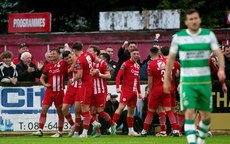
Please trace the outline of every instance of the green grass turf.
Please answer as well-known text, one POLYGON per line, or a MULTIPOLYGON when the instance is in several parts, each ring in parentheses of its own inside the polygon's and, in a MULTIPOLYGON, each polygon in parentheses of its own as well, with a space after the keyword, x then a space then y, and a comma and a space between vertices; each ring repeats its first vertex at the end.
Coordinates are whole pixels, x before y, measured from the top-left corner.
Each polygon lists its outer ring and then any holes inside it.
MULTIPOLYGON (((171 136, 163 137, 148 136, 146 137, 130 137, 125 135, 121 135, 111 136, 106 135, 99 138, 94 138, 88 137, 90 138, 70 138, 66 136, 65 136, 61 138, 52 138, 48 136, 41 137, 27 136, 1 136, 0 139, 0 144, 186 144, 186 138, 185 136, 179 137, 169 137, 171 136)), ((230 135, 217 135, 206 139, 206 144, 230 144, 230 135)))

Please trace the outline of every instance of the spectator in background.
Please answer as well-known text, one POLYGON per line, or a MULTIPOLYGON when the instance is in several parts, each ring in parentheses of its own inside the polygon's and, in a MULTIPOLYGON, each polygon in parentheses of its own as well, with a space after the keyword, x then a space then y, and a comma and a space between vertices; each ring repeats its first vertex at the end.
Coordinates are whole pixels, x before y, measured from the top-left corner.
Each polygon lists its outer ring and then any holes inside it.
MULTIPOLYGON (((111 78, 114 79, 115 79, 121 66, 123 63, 124 62, 130 59, 130 52, 132 49, 136 49, 137 47, 137 46, 136 42, 130 41, 131 42, 125 41, 124 42, 120 49, 118 50, 118 54, 117 54, 119 59, 118 60, 117 66, 114 73, 114 77, 111 78)), ((140 60, 138 60, 138 64, 141 65, 140 60)))
POLYGON ((32 64, 32 56, 29 52, 25 52, 21 54, 21 60, 16 66, 18 73, 18 81, 30 81, 35 82, 36 77, 37 78, 40 78, 42 72, 41 70, 44 64, 39 62, 38 64, 38 68, 33 62, 32 64))
MULTIPOLYGON (((147 57, 143 62, 141 68, 140 75, 140 79, 143 80, 147 80, 148 78, 147 73, 147 69, 148 65, 151 60, 151 56, 149 54, 147 57)), ((155 36, 155 38, 153 42, 153 46, 151 47, 158 47, 156 48, 160 49, 159 43, 159 39, 160 35, 158 32, 155 36)))
POLYGON ((224 48, 224 55, 225 65, 225 69, 226 79, 229 80, 230 80, 230 45, 225 45, 224 48))
POLYGON ((155 36, 155 38, 153 42, 153 46, 159 46, 159 40, 160 34, 158 32, 155 36))
POLYGON ((11 83, 15 85, 17 82, 17 78, 18 74, 17 73, 15 64, 11 61, 13 55, 12 54, 10 51, 5 51, 1 53, 2 62, 0 62, 0 81, 3 83, 11 83))
POLYGON ((108 61, 107 63, 111 65, 114 70, 116 69, 118 63, 117 62, 113 60, 113 48, 110 46, 108 46, 108 48, 107 46, 105 50, 106 52, 110 57, 109 63, 108 61))
POLYGON ((19 52, 19 56, 18 57, 13 59, 13 62, 15 65, 19 63, 21 60, 20 58, 22 53, 27 52, 29 52, 29 45, 26 43, 24 42, 20 44, 18 52, 19 52))

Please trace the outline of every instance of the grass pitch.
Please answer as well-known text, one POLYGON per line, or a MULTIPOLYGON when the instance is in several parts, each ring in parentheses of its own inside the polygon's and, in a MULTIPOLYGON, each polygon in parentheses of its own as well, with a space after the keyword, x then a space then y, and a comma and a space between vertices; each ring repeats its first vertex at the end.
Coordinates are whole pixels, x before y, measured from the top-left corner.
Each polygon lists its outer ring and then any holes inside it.
MULTIPOLYGON (((29 136, 1 136, 0 139, 0 144, 186 144, 186 138, 185 136, 179 137, 169 137, 171 136, 163 137, 148 136, 146 137, 131 137, 124 135, 118 135, 114 136, 104 135, 99 138, 90 138, 92 137, 86 138, 70 138, 66 136, 65 136, 61 138, 52 138, 46 135, 46 136, 41 137, 29 136)), ((228 135, 216 135, 214 136, 206 139, 206 144, 230 144, 230 136, 228 135)))

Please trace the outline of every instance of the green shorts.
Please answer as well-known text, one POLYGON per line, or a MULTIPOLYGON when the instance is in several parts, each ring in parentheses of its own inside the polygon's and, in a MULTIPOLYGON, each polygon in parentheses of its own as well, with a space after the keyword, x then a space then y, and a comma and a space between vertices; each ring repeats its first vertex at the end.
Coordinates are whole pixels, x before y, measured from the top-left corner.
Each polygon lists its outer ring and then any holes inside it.
POLYGON ((210 112, 213 110, 212 93, 211 89, 211 85, 212 84, 191 85, 193 84, 181 84, 180 94, 180 98, 181 110, 193 109, 197 109, 197 110, 210 112))

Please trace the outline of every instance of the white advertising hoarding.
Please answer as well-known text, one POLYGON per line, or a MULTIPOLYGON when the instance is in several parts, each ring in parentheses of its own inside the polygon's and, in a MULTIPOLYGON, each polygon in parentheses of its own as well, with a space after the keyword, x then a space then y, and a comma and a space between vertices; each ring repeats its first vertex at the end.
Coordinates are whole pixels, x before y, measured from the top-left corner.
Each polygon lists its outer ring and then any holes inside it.
POLYGON ((143 12, 137 11, 127 11, 107 12, 100 12, 99 17, 99 29, 102 30, 133 30, 154 29, 179 29, 180 27, 180 11, 178 10, 151 10, 147 11, 141 11, 143 12))
MULTIPOLYGON (((46 89, 42 86, 22 87, 0 87, 0 131, 34 131, 38 129, 38 122, 41 109, 41 105, 45 90, 46 89)), ((58 118, 54 105, 51 106, 48 112, 46 123, 44 127, 44 130, 51 130, 53 131, 57 129, 57 122, 58 118)), ((116 86, 114 85, 108 85, 108 92, 112 94, 117 94, 116 91, 116 86)), ((66 130, 70 129, 70 125, 65 120, 64 126, 64 130, 66 130)), ((74 119, 74 111, 71 107, 70 111, 74 119)), ((141 88, 144 95, 144 89, 145 85, 142 85, 141 88)), ((118 98, 119 100, 119 96, 118 94, 118 98)))

